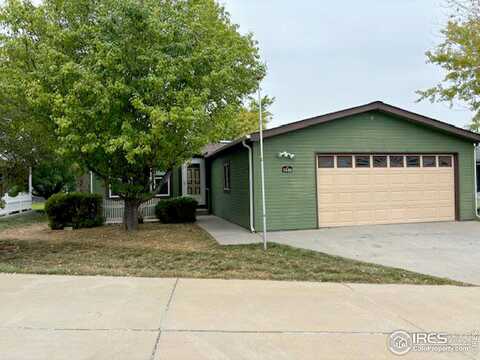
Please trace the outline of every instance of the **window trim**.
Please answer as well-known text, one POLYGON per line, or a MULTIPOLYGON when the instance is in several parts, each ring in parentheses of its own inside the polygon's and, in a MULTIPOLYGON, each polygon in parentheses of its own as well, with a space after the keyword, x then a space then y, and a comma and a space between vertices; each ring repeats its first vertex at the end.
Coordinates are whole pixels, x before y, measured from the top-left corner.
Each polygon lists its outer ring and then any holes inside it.
POLYGON ((454 160, 452 155, 439 155, 438 158, 437 167, 440 168, 453 168, 454 166, 454 160), (442 166, 441 163, 441 158, 449 158, 450 164, 447 166, 442 166))
POLYGON ((389 164, 389 156, 387 155, 383 155, 377 154, 379 155, 373 154, 372 157, 372 168, 379 169, 385 169, 390 167, 389 164), (385 166, 375 166, 375 158, 379 158, 380 157, 385 158, 385 166))
MULTIPOLYGON (((119 195, 114 195, 116 194, 112 192, 112 185, 110 181, 108 184, 108 198, 111 199, 121 199, 121 196, 119 195)), ((120 180, 119 178, 118 180, 120 180)))
POLYGON ((419 155, 406 155, 405 158, 405 163, 407 168, 421 168, 422 166, 422 157, 419 155), (409 159, 410 158, 417 158, 418 160, 418 165, 410 165, 408 161, 409 159))
POLYGON ((359 155, 354 155, 354 168, 357 169, 367 169, 372 168, 372 156, 370 155, 365 155, 357 154, 359 155), (358 166, 357 162, 357 158, 368 158, 368 166, 358 166))
POLYGON ((389 160, 388 158, 389 163, 389 167, 391 168, 400 169, 406 168, 406 162, 405 155, 400 155, 397 154, 393 155, 389 155, 389 160), (392 157, 401 157, 402 159, 402 165, 400 166, 392 166, 392 157))
POLYGON ((336 155, 317 155, 317 168, 322 169, 331 169, 336 168, 336 155), (331 158, 332 162, 332 166, 326 166, 328 167, 322 166, 320 166, 320 158, 331 158))
MULTIPOLYGON (((168 191, 165 195, 165 193, 156 193, 155 196, 156 198, 165 197, 170 197, 171 195, 171 175, 167 181, 167 187, 168 191)), ((152 182, 151 187, 151 191, 154 191, 156 185, 155 182, 157 177, 156 173, 157 171, 156 170, 152 170, 152 174, 151 181, 152 182)), ((163 177, 168 173, 164 171, 159 171, 164 174, 163 175, 159 175, 158 177, 162 176, 163 177)))
POLYGON ((421 164, 422 168, 438 168, 438 160, 436 155, 422 155, 421 164), (431 165, 425 165, 425 158, 433 158, 434 162, 433 166, 431 165))
POLYGON ((224 161, 223 166, 223 188, 224 192, 230 192, 231 190, 231 162, 229 161, 224 161))
POLYGON ((120 197, 120 195, 114 195, 114 193, 112 193, 112 188, 111 184, 109 184, 108 195, 109 195, 109 199, 119 199, 120 197))
POLYGON ((337 155, 335 160, 334 158, 334 166, 336 163, 336 167, 335 165, 334 168, 343 169, 352 169, 354 164, 354 162, 353 155, 338 155, 337 155), (340 166, 339 158, 349 158, 350 160, 350 166, 340 166))
POLYGON ((437 168, 452 168, 456 169, 457 165, 457 159, 458 153, 426 152, 374 152, 370 153, 364 152, 315 152, 316 166, 319 169, 345 169, 345 167, 339 167, 339 158, 352 156, 354 168, 369 168, 367 167, 356 167, 356 157, 360 157, 362 156, 369 157, 370 167, 371 169, 376 168, 380 169, 391 168, 395 169, 422 168, 428 168, 432 169, 437 168), (380 167, 374 167, 374 161, 375 157, 381 157, 386 155, 387 159, 387 166, 380 167), (325 167, 320 167, 320 158, 333 158, 333 166, 325 167), (408 166, 408 157, 415 157, 419 159, 419 166, 408 166), (402 166, 392 166, 392 157, 402 157, 402 166), (424 166, 423 163, 425 158, 431 158, 436 161, 434 165, 424 166), (450 163, 450 166, 440 166, 440 161, 443 157, 448 158, 450 163))

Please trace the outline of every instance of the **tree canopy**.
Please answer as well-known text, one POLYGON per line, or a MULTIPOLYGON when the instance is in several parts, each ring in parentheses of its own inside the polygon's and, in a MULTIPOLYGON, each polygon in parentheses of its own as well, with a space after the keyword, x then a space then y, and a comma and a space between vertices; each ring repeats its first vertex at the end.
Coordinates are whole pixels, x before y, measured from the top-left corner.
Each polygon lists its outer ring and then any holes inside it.
POLYGON ((446 101, 452 104, 454 100, 459 100, 468 104, 469 108, 478 114, 473 120, 470 129, 478 131, 480 124, 478 123, 480 107, 480 0, 448 0, 452 13, 446 26, 442 31, 443 41, 434 49, 426 53, 428 62, 440 66, 446 73, 442 82, 431 88, 418 92, 422 99, 428 99, 433 102, 438 101, 446 101))
POLYGON ((129 229, 136 229, 138 206, 156 193, 152 183, 151 169, 170 170, 199 152, 202 146, 219 138, 233 115, 241 110, 244 99, 254 91, 265 74, 265 68, 260 59, 257 44, 251 34, 241 35, 224 8, 212 0, 45 0, 36 7, 30 1, 8 0, 0 12, 0 27, 4 30, 0 38, 1 79, 0 92, 8 94, 8 99, 22 99, 22 113, 17 116, 28 120, 28 124, 38 123, 55 135, 57 152, 76 160, 82 166, 94 172, 116 187, 126 206, 126 224, 129 229))
POLYGON ((62 191, 74 191, 76 186, 76 175, 81 175, 76 173, 75 169, 75 165, 66 159, 58 158, 51 158, 41 162, 33 169, 32 178, 32 191, 35 196, 43 197, 44 199, 48 199, 53 195, 62 191))
MULTIPOLYGON (((222 139, 227 140, 232 140, 241 137, 259 130, 259 109, 258 101, 253 96, 248 98, 246 104, 237 112, 233 115, 233 119, 227 122, 226 126, 223 129, 221 135, 222 139)), ((267 96, 264 96, 261 101, 262 103, 262 116, 264 128, 273 119, 273 115, 270 111, 270 107, 273 103, 275 99, 267 96)))

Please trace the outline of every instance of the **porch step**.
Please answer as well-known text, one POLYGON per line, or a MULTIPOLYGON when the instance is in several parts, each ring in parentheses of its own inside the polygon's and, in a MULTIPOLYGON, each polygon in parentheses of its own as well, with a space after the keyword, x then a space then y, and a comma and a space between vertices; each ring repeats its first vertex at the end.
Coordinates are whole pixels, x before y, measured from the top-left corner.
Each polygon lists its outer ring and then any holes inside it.
POLYGON ((209 213, 208 209, 202 208, 198 208, 196 211, 196 215, 198 216, 203 215, 209 215, 209 213))

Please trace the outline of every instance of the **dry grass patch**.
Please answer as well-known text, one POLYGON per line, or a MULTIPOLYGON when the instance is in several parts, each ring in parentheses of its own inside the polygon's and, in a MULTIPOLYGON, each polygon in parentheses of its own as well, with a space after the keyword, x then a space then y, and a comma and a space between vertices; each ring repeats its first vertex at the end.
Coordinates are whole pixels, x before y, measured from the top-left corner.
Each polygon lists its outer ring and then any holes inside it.
POLYGON ((435 284, 449 284, 462 285, 457 282, 415 273, 403 270, 376 265, 272 243, 265 253, 260 245, 230 246, 220 246, 205 232, 195 224, 187 225, 143 224, 137 233, 128 234, 123 231, 121 226, 106 226, 98 228, 69 231, 53 231, 48 229, 46 223, 27 222, 23 225, 4 227, 0 232, 0 248, 9 249, 0 253, 0 272, 85 275, 96 275, 207 278, 289 280, 343 282, 378 283, 435 284))

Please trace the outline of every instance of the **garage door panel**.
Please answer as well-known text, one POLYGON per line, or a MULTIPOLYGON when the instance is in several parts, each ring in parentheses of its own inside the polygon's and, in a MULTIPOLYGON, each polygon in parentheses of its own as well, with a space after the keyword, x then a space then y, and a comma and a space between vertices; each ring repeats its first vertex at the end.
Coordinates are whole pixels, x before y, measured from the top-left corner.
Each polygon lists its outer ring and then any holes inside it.
POLYGON ((343 226, 365 224, 377 224, 438 221, 447 221, 455 219, 454 167, 446 168, 359 168, 341 169, 337 168, 317 169, 317 181, 319 226, 343 226))
POLYGON ((423 198, 427 201, 434 201, 438 196, 437 194, 438 192, 434 190, 425 190, 423 194, 423 198))
POLYGON ((391 185, 403 185, 405 182, 405 174, 400 174, 394 173, 389 176, 391 185))
POLYGON ((386 191, 383 191, 375 190, 372 195, 374 197, 374 201, 377 203, 388 202, 392 201, 390 199, 390 193, 386 191))
POLYGON ((419 173, 416 171, 414 174, 410 173, 409 172, 406 176, 406 183, 412 185, 419 185, 423 184, 423 174, 419 173))

